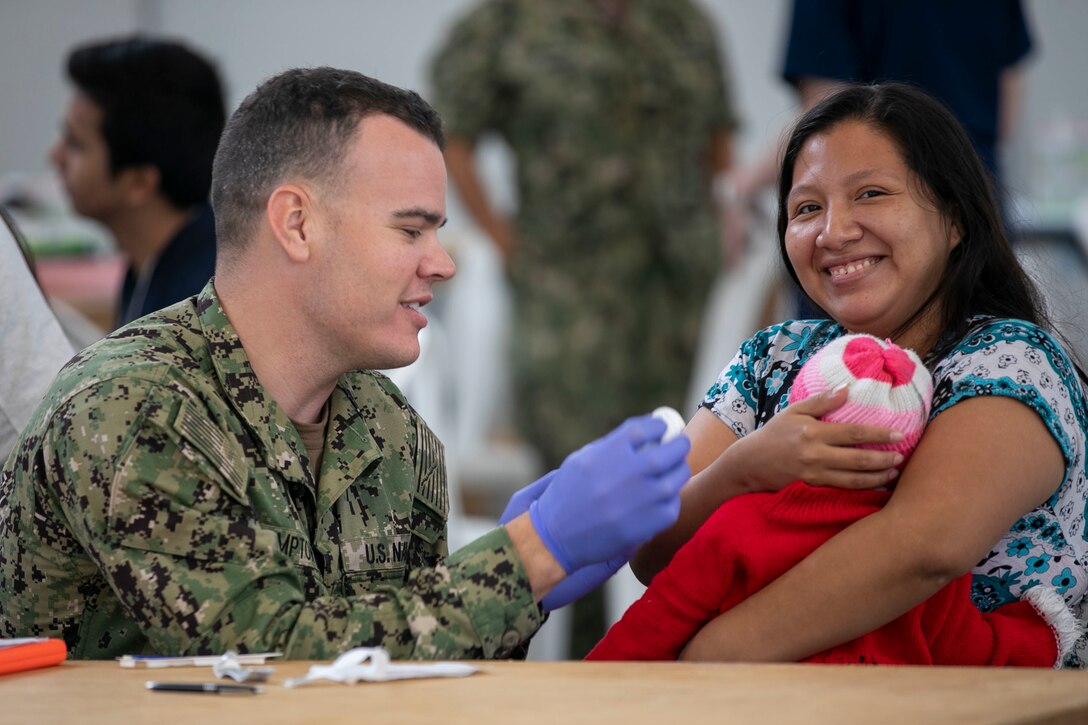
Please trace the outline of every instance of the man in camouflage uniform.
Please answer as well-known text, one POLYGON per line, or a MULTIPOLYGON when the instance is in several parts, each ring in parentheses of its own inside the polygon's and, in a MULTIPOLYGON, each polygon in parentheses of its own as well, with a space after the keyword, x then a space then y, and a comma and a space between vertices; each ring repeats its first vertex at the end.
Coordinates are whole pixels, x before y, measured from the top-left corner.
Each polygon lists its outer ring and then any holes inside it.
POLYGON ((719 231, 709 186, 712 174, 727 168, 734 118, 727 95, 722 59, 710 20, 687 0, 486 0, 461 20, 432 62, 433 102, 445 120, 449 141, 446 154, 450 174, 468 210, 506 258, 516 308, 512 358, 515 390, 522 429, 551 466, 589 437, 598 435, 632 412, 663 405, 680 406, 690 377, 703 307, 719 265, 719 231), (515 160, 519 205, 513 224, 491 205, 474 169, 473 148, 479 136, 494 132, 508 144, 515 160))
POLYGON ((537 629, 547 606, 559 606, 608 575, 631 548, 676 520, 688 442, 652 445, 665 430, 661 422, 635 418, 514 497, 500 527, 450 557, 446 548, 447 491, 442 446, 387 378, 369 370, 408 364, 419 354, 417 337, 432 285, 454 274, 453 264, 436 239, 446 213, 441 121, 417 95, 347 71, 324 68, 286 72, 257 88, 229 121, 217 153, 212 194, 219 244, 216 276, 198 295, 122 328, 83 352, 61 371, 0 475, 0 636, 63 636, 74 658, 109 658, 125 653, 178 654, 278 650, 293 658, 327 658, 355 645, 384 645, 395 657, 446 658, 508 656, 537 629))

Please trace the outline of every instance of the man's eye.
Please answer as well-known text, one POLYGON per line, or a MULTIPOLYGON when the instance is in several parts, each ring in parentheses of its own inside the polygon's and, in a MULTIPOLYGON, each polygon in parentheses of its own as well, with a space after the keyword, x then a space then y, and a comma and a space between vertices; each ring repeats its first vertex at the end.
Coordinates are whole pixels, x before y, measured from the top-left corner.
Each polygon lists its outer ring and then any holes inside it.
POLYGON ((418 229, 408 228, 402 229, 407 235, 413 239, 417 239, 422 235, 422 231, 418 229))

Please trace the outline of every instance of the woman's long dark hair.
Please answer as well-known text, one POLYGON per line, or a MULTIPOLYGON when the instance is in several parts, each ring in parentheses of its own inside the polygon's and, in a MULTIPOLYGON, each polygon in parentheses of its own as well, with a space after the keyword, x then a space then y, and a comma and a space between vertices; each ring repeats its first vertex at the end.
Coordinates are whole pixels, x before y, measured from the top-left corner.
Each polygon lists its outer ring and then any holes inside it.
POLYGON ((850 86, 829 96, 801 117, 789 137, 781 167, 778 202, 778 235, 781 256, 792 278, 800 284, 786 253, 785 234, 788 222, 787 197, 791 189, 796 159, 809 138, 845 121, 861 121, 889 137, 895 143, 907 165, 921 183, 924 191, 948 223, 954 224, 963 235, 958 245, 952 250, 942 278, 933 294, 898 331, 905 330, 935 303, 942 333, 933 352, 941 357, 967 334, 971 317, 982 314, 1021 319, 1052 330, 1039 293, 1018 262, 1004 230, 991 181, 960 122, 941 103, 914 86, 898 83, 883 84, 850 86))

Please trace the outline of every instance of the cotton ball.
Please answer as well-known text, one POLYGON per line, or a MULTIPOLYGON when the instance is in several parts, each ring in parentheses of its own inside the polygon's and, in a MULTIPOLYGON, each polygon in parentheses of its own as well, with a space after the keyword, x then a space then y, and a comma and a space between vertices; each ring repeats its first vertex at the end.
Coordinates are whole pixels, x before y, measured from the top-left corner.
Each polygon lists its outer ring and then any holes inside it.
POLYGON ((671 440, 681 434, 685 426, 685 422, 682 416, 673 407, 663 406, 653 410, 652 416, 661 420, 666 424, 666 430, 660 441, 663 444, 671 440))

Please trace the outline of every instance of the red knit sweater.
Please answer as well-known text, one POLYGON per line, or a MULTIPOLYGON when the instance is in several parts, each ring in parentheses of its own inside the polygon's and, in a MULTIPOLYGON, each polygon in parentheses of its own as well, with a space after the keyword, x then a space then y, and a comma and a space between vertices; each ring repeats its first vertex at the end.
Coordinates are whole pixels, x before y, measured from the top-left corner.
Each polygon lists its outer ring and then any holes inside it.
MULTIPOLYGON (((810 486, 798 481, 776 493, 736 496, 718 509, 656 577, 644 594, 586 657, 590 660, 673 660, 704 624, 763 588, 849 524, 881 508, 891 495, 884 491, 854 491, 810 486)), ((965 574, 904 615, 867 635, 809 658, 808 662, 836 663, 1054 666, 1059 650, 1052 630, 1028 602, 1014 602, 984 615, 970 601, 971 577, 965 574)))

